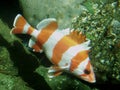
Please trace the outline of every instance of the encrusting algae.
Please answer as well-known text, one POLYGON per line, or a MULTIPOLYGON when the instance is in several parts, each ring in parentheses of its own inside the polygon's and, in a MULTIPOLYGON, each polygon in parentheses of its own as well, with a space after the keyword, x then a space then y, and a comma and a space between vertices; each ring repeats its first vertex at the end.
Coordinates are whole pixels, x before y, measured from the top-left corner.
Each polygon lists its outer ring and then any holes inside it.
POLYGON ((120 70, 118 69, 120 66, 119 55, 120 49, 119 51, 120 35, 120 21, 119 23, 120 18, 118 17, 120 12, 119 1, 113 2, 112 1, 104 3, 104 1, 103 1, 96 3, 92 3, 90 7, 91 7, 94 13, 90 13, 92 12, 88 10, 85 11, 78 17, 73 21, 73 25, 72 27, 84 32, 88 38, 90 38, 92 42, 91 44, 92 48, 90 54, 91 54, 90 56, 92 60, 93 61, 91 61, 94 66, 95 71, 98 82, 101 83, 105 82, 114 83, 120 82, 120 74, 119 76, 120 70), (102 81, 104 82, 101 82, 102 81))

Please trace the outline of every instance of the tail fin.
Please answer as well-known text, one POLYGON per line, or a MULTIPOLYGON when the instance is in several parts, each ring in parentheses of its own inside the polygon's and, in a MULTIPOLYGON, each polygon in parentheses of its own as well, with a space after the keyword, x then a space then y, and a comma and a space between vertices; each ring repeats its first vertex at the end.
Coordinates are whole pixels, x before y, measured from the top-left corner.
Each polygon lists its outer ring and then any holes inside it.
POLYGON ((14 24, 13 22, 14 29, 13 27, 11 33, 16 34, 31 34, 34 30, 35 29, 31 27, 24 18, 24 17, 19 14, 15 17, 14 24))

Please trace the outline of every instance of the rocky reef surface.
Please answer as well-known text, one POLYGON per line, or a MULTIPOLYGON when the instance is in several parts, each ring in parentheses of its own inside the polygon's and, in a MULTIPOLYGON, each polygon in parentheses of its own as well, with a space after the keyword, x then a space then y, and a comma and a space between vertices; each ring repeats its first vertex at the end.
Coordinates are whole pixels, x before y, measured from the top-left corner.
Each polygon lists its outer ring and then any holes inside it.
POLYGON ((64 5, 58 5, 58 7, 57 7, 57 3, 61 3, 63 1, 59 0, 53 0, 54 2, 53 6, 57 8, 51 9, 53 8, 47 4, 47 0, 44 0, 42 5, 42 0, 39 0, 40 6, 39 5, 37 0, 34 3, 36 4, 30 4, 34 6, 29 7, 29 4, 33 1, 29 2, 28 0, 21 0, 17 2, 13 0, 11 4, 6 7, 3 5, 0 6, 5 9, 0 9, 1 12, 0 17, 0 89, 5 90, 42 90, 40 89, 47 90, 71 90, 69 89, 76 90, 104 90, 113 86, 115 87, 120 84, 120 28, 120 1, 118 0, 98 0, 100 1, 95 0, 91 1, 92 0, 82 0, 79 2, 76 0, 73 3, 73 0, 66 0, 67 3, 65 3, 66 7, 66 8, 63 8, 61 6, 65 7, 64 5), (90 56, 92 64, 93 65, 96 76, 97 82, 94 84, 90 84, 79 79, 65 72, 61 75, 51 79, 48 78, 47 75, 48 68, 52 65, 46 57, 44 53, 43 54, 35 53, 30 50, 27 45, 27 41, 28 41, 30 37, 26 35, 21 35, 13 36, 15 35, 10 35, 10 31, 12 27, 13 20, 15 16, 18 12, 24 15, 30 23, 34 26, 38 23, 37 22, 47 17, 53 17, 57 18, 61 26, 65 20, 66 21, 66 25, 59 28, 62 28, 67 26, 67 25, 78 30, 83 32, 86 36, 88 38, 91 40, 91 49, 90 56), (76 11, 80 11, 79 13, 73 12, 68 13, 70 8, 67 8, 67 5, 69 6, 73 5, 72 10, 76 9, 76 11), (27 4, 23 2, 27 2, 29 8, 23 4, 27 4), (77 8, 82 7, 81 11, 77 8), (21 8, 17 6, 21 4, 21 8), (54 11, 57 10, 59 11, 59 13, 54 11), (8 12, 13 14, 9 15, 8 12), (63 9, 56 9, 58 8, 62 8, 63 9), (32 13, 27 13, 27 12, 31 12, 32 13), (71 24, 68 23, 70 22, 71 24))
POLYGON ((118 69, 120 66, 120 55, 119 57, 120 51, 120 46, 119 48, 120 40, 120 17, 118 17, 120 13, 120 2, 118 1, 115 2, 111 0, 111 1, 104 0, 100 2, 86 2, 88 3, 84 5, 86 6, 86 5, 88 6, 89 4, 89 8, 79 16, 76 18, 75 19, 73 23, 73 27, 85 33, 87 37, 88 38, 92 40, 91 45, 92 47, 90 55, 91 56, 91 60, 94 66, 94 69, 96 73, 97 78, 99 83, 103 83, 107 82, 112 83, 116 83, 120 82, 120 70, 118 69))

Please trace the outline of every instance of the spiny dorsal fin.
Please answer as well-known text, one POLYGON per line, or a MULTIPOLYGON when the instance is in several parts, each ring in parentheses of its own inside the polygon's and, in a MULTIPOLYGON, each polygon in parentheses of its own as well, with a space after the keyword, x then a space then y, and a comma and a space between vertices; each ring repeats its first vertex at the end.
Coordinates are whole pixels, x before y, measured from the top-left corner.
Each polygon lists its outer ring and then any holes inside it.
POLYGON ((85 42, 86 40, 86 36, 82 34, 83 33, 76 30, 73 30, 73 32, 72 30, 68 36, 72 39, 79 44, 85 42))

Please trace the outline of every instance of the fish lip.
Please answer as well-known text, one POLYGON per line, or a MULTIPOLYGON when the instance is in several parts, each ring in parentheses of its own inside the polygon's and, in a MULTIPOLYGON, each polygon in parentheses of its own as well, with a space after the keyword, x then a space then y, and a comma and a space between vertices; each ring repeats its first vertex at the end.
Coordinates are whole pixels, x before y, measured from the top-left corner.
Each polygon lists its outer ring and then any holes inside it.
POLYGON ((95 79, 91 81, 87 80, 84 81, 91 83, 96 83, 96 79, 95 79))
POLYGON ((93 74, 91 81, 89 78, 91 76, 84 77, 80 77, 82 76, 78 77, 85 81, 91 83, 95 83, 96 81, 95 75, 93 74))
POLYGON ((87 81, 91 83, 96 83, 96 79, 95 79, 91 81, 87 81))

